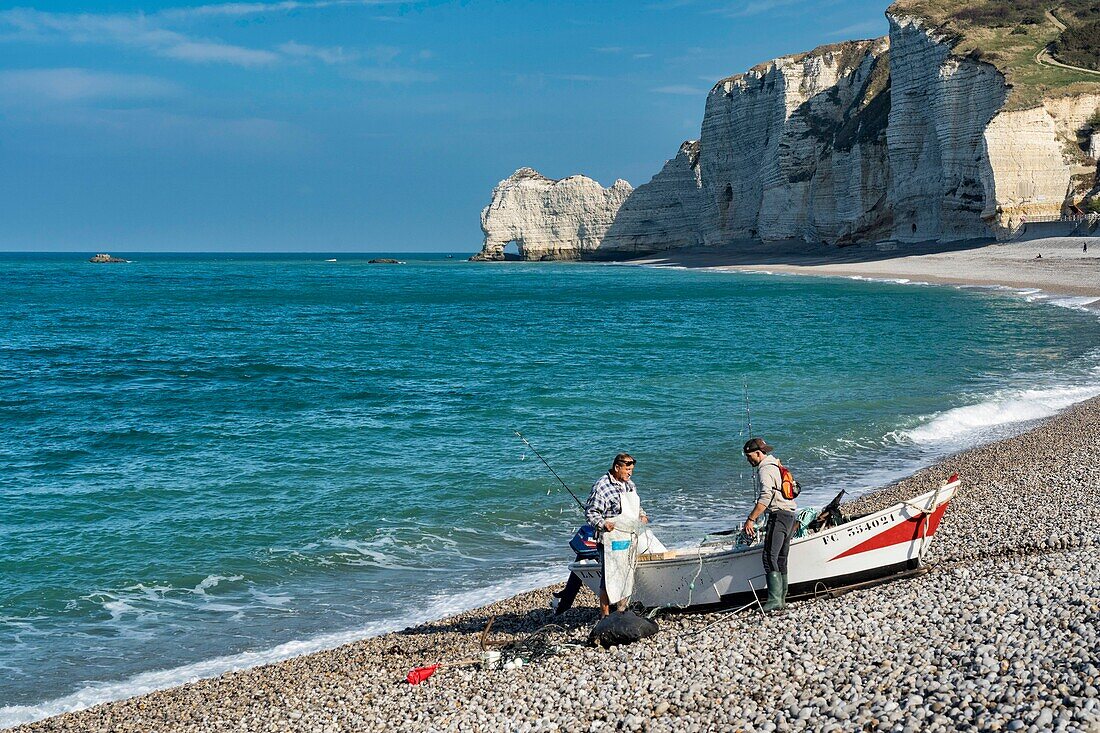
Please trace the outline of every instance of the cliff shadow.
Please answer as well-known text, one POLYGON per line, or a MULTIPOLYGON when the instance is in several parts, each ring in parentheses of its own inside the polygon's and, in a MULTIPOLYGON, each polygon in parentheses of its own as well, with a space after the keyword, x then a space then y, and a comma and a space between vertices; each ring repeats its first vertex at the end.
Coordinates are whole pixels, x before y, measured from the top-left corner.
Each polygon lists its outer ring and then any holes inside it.
POLYGON ((842 247, 822 242, 808 243, 801 240, 787 240, 772 242, 748 239, 734 240, 722 245, 693 247, 635 257, 625 261, 631 263, 682 267, 763 266, 771 265, 800 266, 855 264, 886 261, 913 256, 974 250, 997 244, 993 237, 948 243, 934 242, 904 244, 888 241, 871 244, 855 244, 842 247))
MULTIPOLYGON (((883 240, 890 236, 894 220, 886 199, 889 181, 886 130, 892 102, 888 58, 878 41, 865 41, 841 67, 844 71, 836 83, 807 96, 779 122, 770 122, 758 128, 736 127, 736 153, 706 164, 701 140, 685 141, 678 152, 648 183, 638 187, 619 209, 600 246, 584 259, 614 259, 696 248, 716 242, 735 242, 771 231, 783 236, 816 238, 845 244, 883 240), (838 198, 836 205, 819 204, 838 198), (837 173, 837 169, 851 172, 845 177, 837 173), (841 191, 849 194, 841 206, 841 191), (861 185, 853 186, 854 175, 861 185)), ((704 136, 711 118, 730 126, 742 107, 775 103, 777 80, 761 77, 760 81, 709 99, 703 125, 704 136)), ((764 256, 784 255, 790 250, 781 242, 764 256)), ((721 138, 709 144, 723 147, 721 138)))

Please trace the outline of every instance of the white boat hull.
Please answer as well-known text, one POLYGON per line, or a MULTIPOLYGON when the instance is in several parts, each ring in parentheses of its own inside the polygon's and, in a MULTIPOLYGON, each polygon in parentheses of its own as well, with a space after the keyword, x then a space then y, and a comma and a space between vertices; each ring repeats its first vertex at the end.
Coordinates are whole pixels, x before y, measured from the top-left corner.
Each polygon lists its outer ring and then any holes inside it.
MULTIPOLYGON (((944 486, 888 508, 791 541, 788 559, 789 597, 806 596, 917 569, 945 511, 960 485, 955 475, 944 486)), ((730 543, 675 550, 639 557, 631 600, 647 607, 703 608, 749 603, 767 586, 762 561, 763 544, 742 547, 730 543)), ((570 570, 598 595, 602 570, 598 560, 583 560, 570 564, 570 570)))

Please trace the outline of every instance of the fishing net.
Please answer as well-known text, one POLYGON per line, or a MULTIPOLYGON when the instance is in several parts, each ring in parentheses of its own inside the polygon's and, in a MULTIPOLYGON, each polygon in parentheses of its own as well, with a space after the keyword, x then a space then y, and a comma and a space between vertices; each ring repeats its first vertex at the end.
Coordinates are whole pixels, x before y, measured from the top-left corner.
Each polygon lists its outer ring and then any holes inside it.
POLYGON ((553 642, 550 637, 552 632, 557 631, 564 632, 564 628, 554 624, 547 624, 528 635, 505 645, 501 647, 501 660, 505 663, 518 659, 522 659, 524 663, 529 663, 553 656, 560 651, 561 645, 553 642))
POLYGON ((809 526, 818 518, 819 510, 811 507, 812 508, 804 508, 798 511, 797 516, 797 528, 794 534, 794 538, 802 537, 809 533, 809 526))
MULTIPOLYGON (((763 543, 767 534, 767 522, 763 522, 755 528, 755 533, 750 536, 742 530, 736 535, 735 544, 735 549, 746 549, 763 543)), ((818 518, 819 510, 815 508, 809 507, 797 511, 796 518, 797 525, 792 538, 799 538, 811 533, 810 526, 818 518)))

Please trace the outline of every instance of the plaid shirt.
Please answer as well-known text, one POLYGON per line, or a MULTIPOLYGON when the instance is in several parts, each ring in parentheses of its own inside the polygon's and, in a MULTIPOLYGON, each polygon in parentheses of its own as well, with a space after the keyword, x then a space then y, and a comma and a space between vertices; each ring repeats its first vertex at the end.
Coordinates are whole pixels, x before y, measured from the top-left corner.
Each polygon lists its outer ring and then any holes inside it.
MULTIPOLYGON (((610 473, 606 473, 594 484, 585 506, 586 518, 590 525, 599 530, 604 530, 604 520, 619 515, 621 511, 621 505, 620 494, 636 491, 636 487, 632 480, 621 482, 613 478, 610 473)), ((643 509, 640 516, 646 516, 643 509)))

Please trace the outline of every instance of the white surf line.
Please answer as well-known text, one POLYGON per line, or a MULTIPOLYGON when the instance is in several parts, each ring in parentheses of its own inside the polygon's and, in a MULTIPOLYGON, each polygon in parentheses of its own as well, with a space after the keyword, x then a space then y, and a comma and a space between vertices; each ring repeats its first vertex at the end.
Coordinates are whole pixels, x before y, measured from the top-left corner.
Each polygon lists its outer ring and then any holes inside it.
POLYGON ((72 693, 36 704, 0 706, 0 730, 68 712, 83 710, 96 705, 142 695, 192 682, 334 648, 346 644, 454 615, 550 585, 564 579, 563 570, 556 568, 529 575, 524 575, 487 587, 437 599, 425 609, 405 616, 379 621, 354 629, 323 634, 307 639, 290 641, 267 649, 217 657, 168 669, 144 672, 123 680, 90 683, 72 693))
POLYGON ((979 436, 984 432, 1004 426, 1049 418, 1075 404, 1100 396, 1100 383, 1081 385, 1054 385, 1042 388, 1028 389, 1002 390, 982 402, 949 409, 934 416, 927 422, 903 433, 917 445, 922 445, 947 442, 968 436, 979 436))

